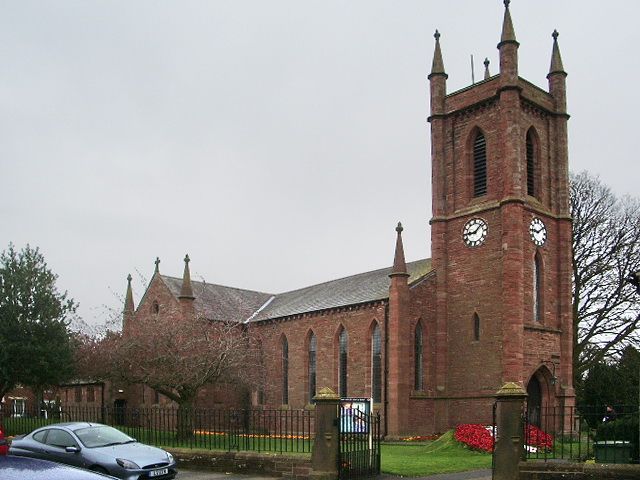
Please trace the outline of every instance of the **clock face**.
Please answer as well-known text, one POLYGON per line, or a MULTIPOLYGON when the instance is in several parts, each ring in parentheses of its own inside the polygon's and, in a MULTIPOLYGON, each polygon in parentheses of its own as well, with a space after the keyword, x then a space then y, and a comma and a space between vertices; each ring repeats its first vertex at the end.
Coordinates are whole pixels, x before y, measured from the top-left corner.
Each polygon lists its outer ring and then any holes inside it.
POLYGON ((481 245, 485 240, 488 230, 488 225, 486 221, 480 218, 473 218, 466 223, 463 230, 463 239, 466 245, 470 247, 475 247, 481 245))
POLYGON ((531 222, 529 229, 532 241, 538 246, 542 246, 546 241, 547 237, 547 233, 546 228, 542 220, 536 217, 534 217, 531 222))

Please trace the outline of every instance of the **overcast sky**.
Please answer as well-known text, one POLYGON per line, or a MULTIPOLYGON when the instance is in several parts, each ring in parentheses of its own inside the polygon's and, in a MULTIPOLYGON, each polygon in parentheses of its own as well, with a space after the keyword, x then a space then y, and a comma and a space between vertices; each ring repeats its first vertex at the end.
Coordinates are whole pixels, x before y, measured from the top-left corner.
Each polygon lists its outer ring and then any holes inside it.
MULTIPOLYGON (((504 8, 501 0, 379 0, 71 1, 0 0, 0 251, 10 244, 38 246, 59 278, 58 285, 81 304, 80 313, 88 323, 104 320, 104 305, 120 308, 116 295, 125 293, 127 273, 133 273, 136 305, 159 257, 161 273, 181 277, 185 252, 190 254, 193 279, 275 293, 392 265, 396 223, 402 220, 407 260, 429 257, 430 175, 427 75, 431 65, 436 27, 440 32, 449 93, 471 84, 470 55, 475 57, 476 80, 482 78, 484 57, 489 57, 491 73, 497 73, 499 39, 504 8)), ((558 29, 568 86, 570 170, 590 170, 620 194, 634 194, 638 179, 638 90, 639 2, 514 0, 510 7, 519 43, 520 75, 546 90, 554 27, 558 29)))

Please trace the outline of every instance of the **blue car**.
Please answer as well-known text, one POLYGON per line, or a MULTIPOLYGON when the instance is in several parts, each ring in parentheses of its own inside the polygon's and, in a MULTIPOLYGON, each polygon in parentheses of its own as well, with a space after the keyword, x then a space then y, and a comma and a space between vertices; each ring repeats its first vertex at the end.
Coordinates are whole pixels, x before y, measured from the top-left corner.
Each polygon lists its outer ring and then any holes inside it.
POLYGON ((0 477, 3 480, 65 480, 117 480, 113 477, 101 474, 44 460, 22 457, 10 456, 0 456, 0 477))
POLYGON ((141 478, 152 480, 171 480, 177 475, 176 462, 171 454, 162 449, 140 443, 117 429, 102 424, 82 422, 72 422, 47 425, 27 435, 13 438, 8 454, 49 460, 114 476, 122 480, 137 480, 141 478))

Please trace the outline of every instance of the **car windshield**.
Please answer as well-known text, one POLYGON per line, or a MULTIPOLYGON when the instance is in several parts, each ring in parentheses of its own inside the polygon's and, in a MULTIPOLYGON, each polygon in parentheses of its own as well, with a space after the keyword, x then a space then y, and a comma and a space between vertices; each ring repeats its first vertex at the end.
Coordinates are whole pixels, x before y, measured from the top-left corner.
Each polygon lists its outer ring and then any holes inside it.
POLYGON ((85 447, 90 448, 124 444, 136 441, 134 439, 114 428, 106 426, 93 426, 91 427, 83 428, 75 431, 75 433, 85 447))

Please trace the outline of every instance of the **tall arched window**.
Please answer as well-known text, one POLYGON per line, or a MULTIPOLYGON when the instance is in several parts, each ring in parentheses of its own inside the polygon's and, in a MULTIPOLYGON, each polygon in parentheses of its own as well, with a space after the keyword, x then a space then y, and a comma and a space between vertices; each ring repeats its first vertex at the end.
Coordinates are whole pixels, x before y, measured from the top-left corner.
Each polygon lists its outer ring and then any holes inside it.
POLYGON ((314 398, 316 394, 316 362, 317 340, 315 334, 311 332, 309 337, 308 346, 308 385, 309 389, 308 394, 309 403, 312 403, 314 398))
POLYGON ((532 296, 533 306, 533 320, 536 322, 541 322, 542 320, 542 267, 540 258, 538 253, 535 254, 533 265, 533 280, 532 278, 533 286, 532 296))
POLYGON ((282 339, 282 396, 282 404, 286 406, 289 402, 288 392, 289 386, 288 381, 289 367, 289 363, 288 342, 286 336, 283 336, 282 339))
POLYGON ((380 327, 376 321, 372 331, 371 342, 372 368, 372 397, 374 403, 382 403, 382 369, 381 346, 381 338, 380 327))
POLYGON ((536 166, 536 162, 535 136, 532 128, 528 130, 526 137, 526 167, 527 175, 527 194, 531 196, 536 196, 536 166))
POLYGON ((478 131, 473 142, 473 177, 474 181, 473 186, 473 196, 476 197, 484 195, 487 193, 487 163, 486 142, 485 137, 482 132, 478 131))
POLYGON ((347 331, 343 328, 340 333, 339 338, 339 394, 342 398, 347 397, 347 383, 348 385, 347 376, 348 354, 348 336, 347 331))
POLYGON ((414 388, 417 392, 423 390, 423 331, 421 322, 419 321, 416 326, 414 334, 414 388))
POLYGON ((477 313, 474 313, 473 318, 473 337, 474 341, 479 341, 480 339, 480 319, 477 313))

